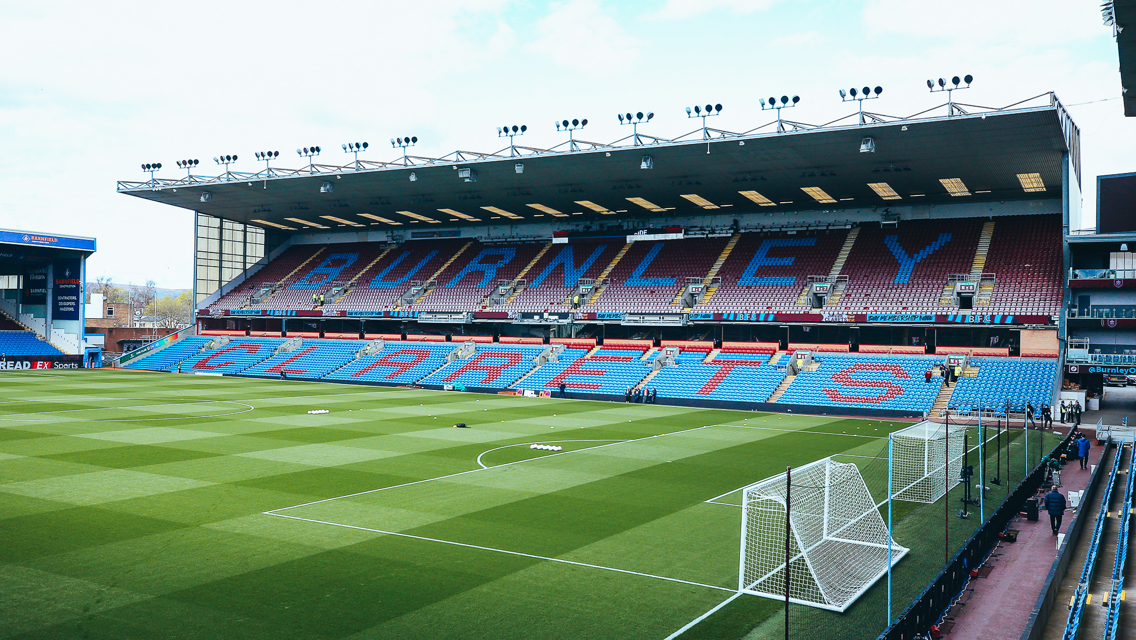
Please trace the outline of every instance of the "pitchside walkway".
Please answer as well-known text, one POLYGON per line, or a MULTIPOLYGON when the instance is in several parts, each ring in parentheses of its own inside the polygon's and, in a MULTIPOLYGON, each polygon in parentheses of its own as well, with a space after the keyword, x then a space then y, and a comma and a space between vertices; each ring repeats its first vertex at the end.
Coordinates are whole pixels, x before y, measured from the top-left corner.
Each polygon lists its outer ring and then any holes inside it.
MULTIPOLYGON (((1050 532, 1048 515, 1042 510, 1036 523, 1020 516, 1016 517, 1007 528, 1019 530, 1017 541, 1013 543, 1000 542, 977 579, 972 580, 961 600, 966 605, 956 606, 954 623, 943 636, 957 639, 1018 640, 1024 631, 1050 569, 1057 556, 1056 537, 1050 532)), ((1078 462, 1065 465, 1061 475, 1061 493, 1085 490, 1090 478, 1090 470, 1080 470, 1078 462)), ((1074 556, 1067 581, 1076 581, 1079 570, 1073 572, 1072 567, 1083 566, 1085 551, 1078 549, 1080 557, 1074 556)), ((1094 446, 1090 453, 1091 464, 1099 464, 1103 447, 1094 446)), ((1062 523, 1062 532, 1067 531, 1076 513, 1067 510, 1062 523)), ((1057 608, 1051 622, 1059 620, 1063 629, 1065 618, 1062 607, 1057 608)), ((1095 504, 1087 505, 1094 514, 1099 507, 1099 492, 1095 504)), ((1067 602, 1071 592, 1057 597, 1067 602)), ((1086 506, 1078 505, 1078 512, 1086 506)))

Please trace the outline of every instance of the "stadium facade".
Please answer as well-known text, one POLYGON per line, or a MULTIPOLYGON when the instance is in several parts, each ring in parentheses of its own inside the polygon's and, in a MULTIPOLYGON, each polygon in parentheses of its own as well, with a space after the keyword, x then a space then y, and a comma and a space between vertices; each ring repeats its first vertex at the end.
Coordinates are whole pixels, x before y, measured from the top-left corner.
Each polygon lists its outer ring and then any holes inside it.
POLYGON ((196 211, 195 290, 198 335, 177 349, 156 344, 145 368, 332 379, 359 382, 542 392, 569 391, 613 399, 640 388, 658 388, 667 402, 763 403, 919 414, 943 410, 1011 412, 1057 400, 1066 318, 1069 229, 1081 226, 1079 131, 1054 94, 1047 94, 998 110, 953 103, 906 119, 861 112, 821 127, 779 120, 742 134, 703 127, 671 141, 637 134, 607 145, 574 139, 550 150, 512 145, 495 153, 456 152, 443 158, 405 156, 389 163, 356 159, 343 167, 312 163, 300 169, 281 169, 274 154, 259 173, 236 172, 180 178, 118 183, 121 193, 196 211))
POLYGON ((7 369, 51 368, 77 368, 90 361, 99 362, 100 348, 86 342, 84 329, 86 259, 96 251, 96 239, 34 231, 0 229, 0 367, 7 369))

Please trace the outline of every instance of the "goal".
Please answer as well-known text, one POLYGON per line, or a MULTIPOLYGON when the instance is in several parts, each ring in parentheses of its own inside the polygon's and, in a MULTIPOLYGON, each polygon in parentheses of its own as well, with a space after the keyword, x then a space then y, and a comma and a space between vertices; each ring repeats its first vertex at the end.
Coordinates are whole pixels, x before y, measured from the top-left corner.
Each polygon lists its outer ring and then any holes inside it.
POLYGON ((924 421, 893 433, 892 449, 893 497, 898 500, 926 503, 932 503, 943 497, 949 487, 959 484, 965 445, 965 426, 957 425, 946 425, 928 421, 924 421))
MULTIPOLYGON (((790 602, 843 612, 875 582, 887 572, 889 543, 893 565, 909 551, 890 539, 887 528, 857 466, 826 458, 791 470, 791 491, 788 510, 790 602)), ((746 487, 743 491, 742 541, 739 592, 778 599, 785 599, 786 543, 786 474, 781 474, 746 487)))

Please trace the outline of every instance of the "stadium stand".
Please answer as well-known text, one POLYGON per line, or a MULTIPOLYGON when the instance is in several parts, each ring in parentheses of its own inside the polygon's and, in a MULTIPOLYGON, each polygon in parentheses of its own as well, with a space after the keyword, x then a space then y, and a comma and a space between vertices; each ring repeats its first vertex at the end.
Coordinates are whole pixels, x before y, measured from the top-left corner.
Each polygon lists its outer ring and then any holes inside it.
POLYGON ((765 402, 784 378, 785 372, 768 364, 768 356, 762 354, 740 353, 720 354, 710 362, 704 362, 705 353, 680 353, 676 366, 664 368, 648 383, 649 387, 657 388, 659 397, 674 398, 706 399, 750 402, 765 402))
POLYGON ((795 312, 807 312, 810 306, 798 303, 799 297, 808 281, 808 276, 828 276, 849 233, 841 230, 818 234, 758 233, 743 233, 717 274, 722 283, 704 302, 694 307, 695 311, 712 311, 719 312, 765 310, 795 312))
POLYGON ((334 311, 342 309, 366 309, 387 310, 396 308, 400 299, 410 288, 412 283, 432 280, 437 271, 461 251, 468 242, 456 240, 444 240, 433 242, 409 242, 393 247, 381 254, 359 273, 352 288, 337 301, 327 301, 324 307, 325 311, 334 311))
POLYGON ((210 307, 217 309, 237 309, 246 307, 257 293, 267 288, 266 295, 274 293, 273 289, 287 276, 316 256, 326 252, 326 248, 318 245, 293 245, 275 259, 269 262, 249 279, 218 299, 210 307))
POLYGON ((366 345, 367 341, 357 340, 335 340, 305 339, 300 347, 294 351, 279 353, 248 369, 241 371, 242 375, 249 375, 269 377, 279 377, 283 372, 288 378, 311 379, 318 379, 339 368, 352 359, 356 353, 366 345))
POLYGON ((1047 315, 1058 313, 1063 295, 1061 228, 1060 218, 1055 216, 1013 216, 996 221, 988 260, 984 270, 994 274, 995 280, 989 307, 989 313, 1047 315))
POLYGON ((621 247, 610 244, 594 243, 553 245, 526 273, 526 285, 502 305, 495 306, 495 310, 526 312, 560 311, 569 310, 570 298, 581 279, 597 279, 621 247))
POLYGON ((13 356, 63 355, 63 352, 50 343, 38 336, 35 332, 24 330, 17 325, 18 330, 0 330, 0 353, 13 356))
POLYGON ((446 363, 446 357, 457 346, 452 343, 419 342, 386 342, 383 349, 378 353, 359 357, 348 362, 324 378, 332 380, 394 384, 413 384, 425 377, 446 363))
POLYGON ((680 311, 676 298, 683 288, 688 277, 702 280, 727 242, 728 238, 702 238, 677 241, 637 242, 628 245, 613 258, 614 266, 609 264, 611 284, 579 307, 583 312, 680 311))
POLYGON ((446 312, 461 312, 477 310, 483 307, 486 299, 500 281, 511 282, 549 243, 499 244, 483 244, 475 241, 456 259, 438 273, 435 288, 412 306, 418 310, 446 312))
POLYGON ((451 385, 461 384, 466 386, 499 388, 503 389, 511 386, 523 375, 536 366, 533 360, 543 349, 543 345, 489 345, 477 345, 474 355, 467 359, 459 359, 447 364, 430 375, 420 380, 418 384, 451 385))
POLYGON ((3 313, 0 313, 0 331, 25 331, 24 327, 3 313))
POLYGON ((162 349, 126 364, 124 368, 157 371, 170 371, 175 370, 178 363, 196 354, 214 338, 210 336, 189 336, 171 344, 162 349))
POLYGON ((629 388, 637 386, 651 371, 651 362, 642 360, 645 350, 597 348, 585 355, 577 350, 566 349, 560 356, 559 363, 549 363, 542 366, 515 386, 519 389, 555 391, 563 381, 568 392, 572 391, 619 396, 623 396, 629 388))
POLYGON ((274 351, 286 341, 278 338, 246 338, 233 340, 227 344, 217 349, 206 349, 186 359, 180 363, 183 372, 197 373, 201 372, 231 374, 238 373, 272 356, 274 351))
POLYGON ((844 407, 892 409, 908 411, 929 411, 943 383, 940 378, 932 378, 930 382, 925 382, 924 373, 940 360, 926 357, 868 356, 852 354, 826 354, 814 354, 817 364, 815 370, 808 370, 813 365, 806 365, 806 369, 798 373, 778 400, 782 403, 844 407))
POLYGON ((1030 402, 1037 411, 1050 402, 1054 378, 1058 372, 1057 361, 975 358, 968 362, 968 371, 977 370, 972 377, 968 374, 959 379, 948 406, 963 414, 988 407, 998 415, 1004 416, 1007 402, 1011 412, 1024 412, 1026 401, 1030 402))
POLYGON ((837 305, 840 310, 855 313, 958 313, 958 307, 940 303, 951 274, 970 274, 983 224, 980 219, 922 220, 917 224, 905 223, 896 228, 883 228, 877 224, 862 227, 841 272, 848 277, 847 287, 837 305))

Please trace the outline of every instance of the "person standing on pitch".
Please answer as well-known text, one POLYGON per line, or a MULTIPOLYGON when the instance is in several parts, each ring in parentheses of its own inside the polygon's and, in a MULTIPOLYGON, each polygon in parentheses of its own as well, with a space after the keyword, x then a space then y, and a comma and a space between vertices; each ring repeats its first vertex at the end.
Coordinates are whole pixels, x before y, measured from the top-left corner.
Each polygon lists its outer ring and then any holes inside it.
POLYGON ((1066 508, 1066 498, 1054 487, 1045 497, 1045 506, 1050 516, 1051 528, 1054 536, 1058 534, 1061 526, 1063 514, 1066 508))
POLYGON ((1086 469, 1087 467, 1088 455, 1091 448, 1091 442, 1082 434, 1075 442, 1076 448, 1080 461, 1080 469, 1086 469))
POLYGON ((1052 428, 1052 410, 1049 404, 1044 404, 1042 408, 1042 422, 1043 428, 1052 428))
POLYGON ((566 383, 562 381, 559 386, 560 398, 566 398, 566 383))

